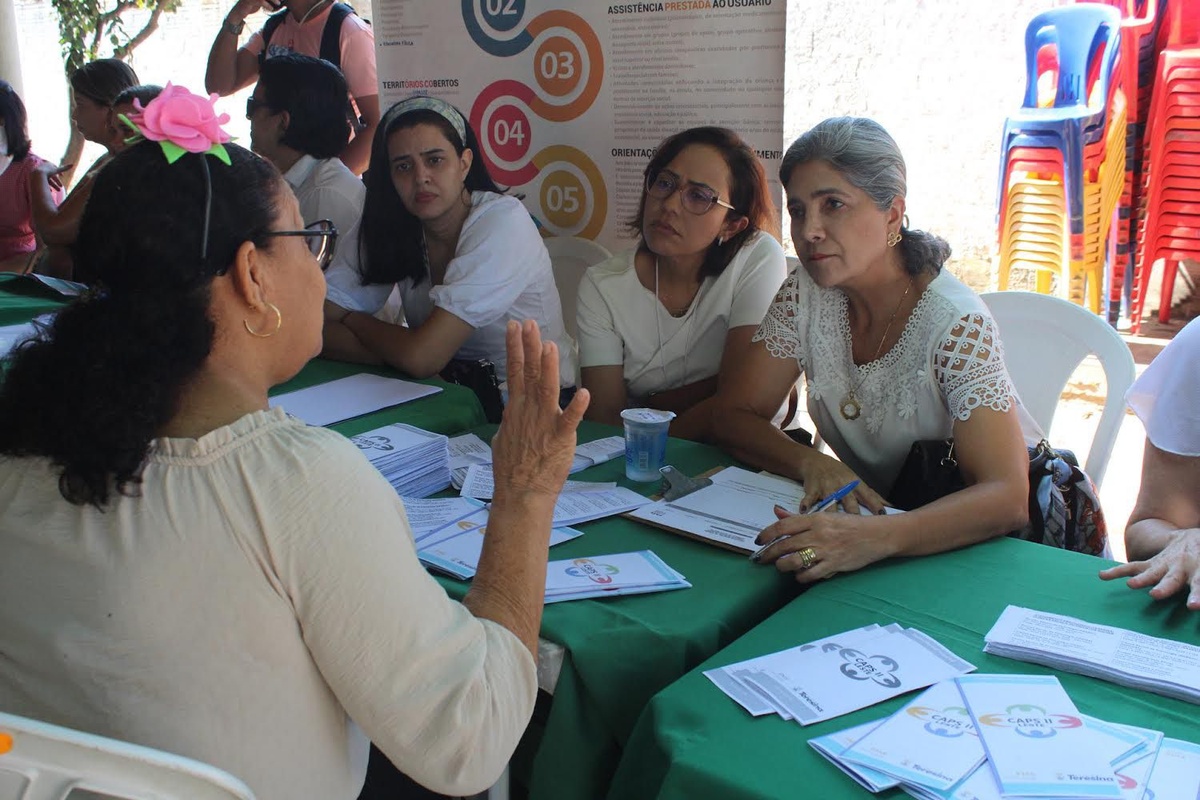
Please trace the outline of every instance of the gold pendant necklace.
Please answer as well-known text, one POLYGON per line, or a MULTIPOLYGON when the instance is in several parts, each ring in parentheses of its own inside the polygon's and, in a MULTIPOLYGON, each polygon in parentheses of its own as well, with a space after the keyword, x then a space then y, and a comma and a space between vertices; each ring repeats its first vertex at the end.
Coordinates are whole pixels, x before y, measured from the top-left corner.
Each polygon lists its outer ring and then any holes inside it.
MULTIPOLYGON (((844 419, 851 421, 858 419, 862 410, 862 405, 857 396, 857 391, 861 386, 865 377, 860 375, 859 379, 843 398, 839 406, 839 410, 844 419)), ((909 282, 889 320, 873 356, 868 363, 872 363, 878 359, 896 317, 913 285, 915 278, 910 278, 909 282)), ((853 360, 852 347, 851 345, 851 360, 853 360)))

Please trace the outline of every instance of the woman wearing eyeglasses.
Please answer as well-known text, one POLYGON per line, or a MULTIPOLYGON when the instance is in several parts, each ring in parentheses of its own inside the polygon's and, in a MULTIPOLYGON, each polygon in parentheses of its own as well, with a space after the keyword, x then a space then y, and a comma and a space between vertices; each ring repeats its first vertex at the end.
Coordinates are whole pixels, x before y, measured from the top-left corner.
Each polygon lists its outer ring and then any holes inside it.
POLYGON ((491 178, 479 152, 475 134, 459 110, 437 98, 418 96, 399 102, 388 111, 374 136, 362 223, 357 235, 349 235, 328 273, 324 356, 366 363, 386 363, 414 377, 430 377, 444 370, 452 359, 491 361, 500 376, 505 372, 505 327, 510 320, 531 319, 538 323, 543 339, 557 343, 561 356, 561 387, 574 387, 574 344, 564 328, 560 301, 547 250, 533 220, 518 199, 504 195, 491 178), (407 327, 375 318, 398 286, 407 327))
POLYGON ((671 435, 702 440, 709 435, 710 401, 722 368, 739 360, 786 275, 786 259, 777 238, 777 212, 769 195, 764 170, 754 151, 732 130, 700 126, 669 137, 660 145, 645 171, 646 181, 636 217, 627 225, 640 239, 635 249, 588 269, 577 293, 582 385, 592 394, 588 418, 618 425, 624 408, 647 406, 675 412, 671 435))
POLYGON ((452 601, 420 565, 402 503, 393 489, 346 438, 268 407, 268 390, 294 376, 321 347, 325 283, 318 262, 300 242, 328 238, 303 230, 297 202, 273 165, 234 144, 208 155, 222 136, 207 98, 166 90, 165 99, 139 122, 143 131, 193 149, 172 161, 156 141, 143 141, 118 154, 98 177, 80 232, 80 258, 97 277, 96 289, 61 310, 36 339, 17 347, 0 393, 0 663, 0 705, 5 711, 191 757, 224 769, 244 781, 259 800, 354 800, 365 786, 369 739, 401 770, 433 791, 459 796, 483 791, 502 773, 530 719, 537 693, 536 656, 553 507, 572 460, 586 392, 559 411, 557 353, 532 324, 507 326, 511 397, 494 443, 496 490, 477 576, 462 603, 452 601), (152 129, 164 117, 175 122, 170 131, 152 129))

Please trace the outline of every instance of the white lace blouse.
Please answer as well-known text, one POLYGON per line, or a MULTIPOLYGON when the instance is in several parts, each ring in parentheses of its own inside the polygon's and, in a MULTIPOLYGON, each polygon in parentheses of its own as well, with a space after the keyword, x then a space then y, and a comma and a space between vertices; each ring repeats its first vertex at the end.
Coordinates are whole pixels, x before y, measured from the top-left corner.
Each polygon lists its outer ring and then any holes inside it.
POLYGON ((870 486, 886 497, 914 441, 950 437, 954 420, 967 420, 976 408, 986 407, 1007 413, 1019 400, 1006 368, 997 328, 982 300, 970 288, 944 270, 925 289, 895 346, 880 358, 860 367, 853 362, 846 294, 839 290, 818 287, 803 268, 796 270, 783 285, 753 340, 764 342, 771 356, 797 359, 807 384, 808 410, 820 434, 842 461, 870 486), (857 419, 847 420, 839 409, 852 389, 862 409, 857 419))

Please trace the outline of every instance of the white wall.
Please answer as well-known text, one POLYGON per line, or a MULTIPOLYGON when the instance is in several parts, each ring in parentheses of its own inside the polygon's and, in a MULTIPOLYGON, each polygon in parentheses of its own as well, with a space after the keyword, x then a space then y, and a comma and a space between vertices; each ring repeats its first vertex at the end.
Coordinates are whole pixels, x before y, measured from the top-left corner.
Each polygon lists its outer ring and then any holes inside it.
POLYGON ((953 270, 977 288, 986 288, 997 251, 995 209, 1000 134, 1005 116, 1020 105, 1024 90, 1024 28, 1033 15, 1064 2, 1055 0, 789 0, 785 146, 818 121, 836 115, 870 116, 888 129, 904 153, 908 169, 908 211, 913 227, 930 230, 948 239, 954 251, 953 270))

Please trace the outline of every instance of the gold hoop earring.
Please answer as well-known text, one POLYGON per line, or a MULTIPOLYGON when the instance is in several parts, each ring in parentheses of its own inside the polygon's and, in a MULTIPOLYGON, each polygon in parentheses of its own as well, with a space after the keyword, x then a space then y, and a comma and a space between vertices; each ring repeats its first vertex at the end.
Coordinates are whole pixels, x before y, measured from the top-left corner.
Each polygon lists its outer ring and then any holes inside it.
POLYGON ((273 311, 276 317, 276 323, 273 330, 268 333, 263 333, 253 330, 247 321, 243 320, 244 327, 250 335, 260 338, 268 338, 278 333, 282 325, 282 316, 280 310, 272 303, 269 302, 265 304, 269 309, 273 311))
POLYGON ((886 242, 889 247, 895 247, 904 238, 899 231, 893 231, 888 233, 886 242))

